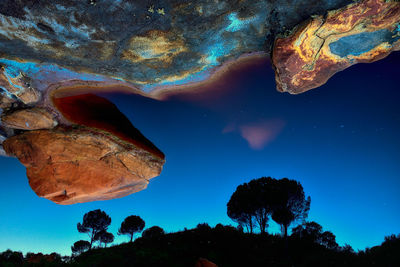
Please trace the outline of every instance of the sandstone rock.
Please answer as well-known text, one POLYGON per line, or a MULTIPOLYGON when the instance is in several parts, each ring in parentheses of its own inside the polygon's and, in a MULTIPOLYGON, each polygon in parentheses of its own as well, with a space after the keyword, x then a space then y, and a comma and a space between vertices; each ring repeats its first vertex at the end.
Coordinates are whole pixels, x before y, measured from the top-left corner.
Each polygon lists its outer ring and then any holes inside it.
POLYGON ((98 129, 109 133, 119 138, 151 153, 161 158, 165 157, 163 153, 137 129, 132 124, 130 121, 115 105, 105 98, 92 94, 80 94, 82 95, 77 95, 65 97, 53 98, 53 103, 57 110, 65 118, 72 123, 89 127, 93 129, 98 129))
POLYGON ((27 130, 50 129, 56 126, 57 122, 50 113, 43 109, 39 108, 28 109, 18 110, 11 113, 6 114, 2 116, 1 120, 4 126, 15 129, 27 130))
POLYGON ((393 51, 400 49, 400 2, 396 1, 372 0, 364 0, 345 7, 341 9, 329 12, 326 17, 317 16, 295 30, 293 34, 285 38, 279 38, 275 41, 272 60, 275 68, 277 88, 279 91, 297 94, 321 86, 334 74, 354 64, 372 62, 383 58, 393 51))
MULTIPOLYGON (((0 73, 0 87, 4 88, 8 94, 13 95, 23 103, 26 104, 32 104, 38 102, 40 99, 40 94, 38 91, 31 87, 29 78, 25 76, 20 73, 17 77, 12 77, 5 72, 4 68, 1 68, 0 73)), ((5 103, 5 100, 1 101, 5 103)))
POLYGON ((68 128, 58 127, 52 130, 41 130, 29 131, 7 139, 3 144, 5 150, 8 154, 16 156, 27 169, 27 174, 30 185, 37 195, 48 199, 59 204, 71 204, 75 203, 118 198, 145 189, 150 179, 160 174, 164 160, 132 144, 115 137, 105 132, 98 132, 86 127, 74 128, 68 128))
POLYGON ((218 267, 217 265, 211 262, 206 259, 202 258, 201 258, 196 262, 195 267, 218 267))
POLYGON ((0 93, 0 108, 5 109, 7 109, 11 107, 13 103, 17 102, 15 101, 17 100, 13 99, 12 98, 7 96, 6 91, 5 93, 4 91, 0 93))

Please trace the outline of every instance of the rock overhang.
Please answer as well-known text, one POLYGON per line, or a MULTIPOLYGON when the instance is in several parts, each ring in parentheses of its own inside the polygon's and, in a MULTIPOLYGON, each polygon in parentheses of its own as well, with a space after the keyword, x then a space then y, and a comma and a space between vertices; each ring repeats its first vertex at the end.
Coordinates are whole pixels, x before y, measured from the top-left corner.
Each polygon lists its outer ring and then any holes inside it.
MULTIPOLYGON (((115 160, 129 178, 124 180, 119 176, 107 176, 117 182, 112 185, 107 182, 93 192, 82 191, 77 184, 67 190, 55 185, 65 180, 62 176, 40 173, 35 160, 23 163, 30 169, 28 176, 38 194, 58 203, 66 204, 119 197, 144 188, 150 178, 160 173, 165 155, 128 122, 113 105, 97 98, 93 93, 99 91, 120 91, 140 94, 159 99, 163 92, 171 90, 192 89, 191 85, 205 81, 229 64, 256 56, 267 57, 272 51, 272 59, 276 73, 278 90, 291 93, 300 93, 323 84, 336 72, 358 62, 370 62, 381 58, 398 49, 400 32, 399 17, 400 2, 394 1, 372 0, 353 1, 349 0, 322 0, 312 4, 307 0, 277 1, 258 0, 198 1, 155 1, 151 5, 147 1, 109 0, 87 1, 43 1, 3 0, 0 7, 0 105, 3 121, 0 126, 0 143, 4 143, 7 152, 23 160, 26 155, 12 148, 26 143, 34 147, 43 136, 57 140, 74 140, 84 137, 101 140, 111 147, 120 147, 120 151, 107 161, 102 161, 102 156, 96 159, 102 167, 111 170, 115 160), (105 118, 88 116, 102 104, 104 109, 117 118, 120 125, 110 124, 105 118), (120 154, 127 152, 144 156, 128 166, 121 165, 120 154), (152 172, 140 178, 132 176, 135 169, 151 166, 152 172), (51 178, 47 190, 39 189, 38 181, 45 181, 45 175, 51 178), (71 116, 77 112, 81 116, 71 116)), ((85 156, 83 148, 80 155, 72 153, 67 165, 76 174, 84 175, 85 156)), ((31 155, 47 155, 48 166, 58 165, 58 160, 53 163, 49 146, 42 142, 43 147, 36 146, 35 150, 26 152, 31 155)), ((60 149, 55 155, 63 154, 60 149)), ((56 167, 65 172, 66 168, 56 167)), ((4 154, 4 150, 0 148, 0 154, 4 154)))
POLYGON ((91 79, 100 79, 115 78, 124 80, 134 87, 148 93, 159 87, 171 87, 207 79, 215 67, 244 55, 256 52, 268 52, 276 34, 291 28, 313 14, 322 14, 327 10, 340 7, 351 0, 324 0, 312 5, 307 5, 308 1, 302 0, 285 1, 245 0, 210 1, 206 0, 190 1, 166 1, 160 0, 149 3, 148 1, 106 0, 92 2, 86 1, 36 1, 32 2, 5 0, 0 7, 0 50, 3 54, 1 63, 24 73, 41 71, 41 75, 34 75, 34 80, 39 79, 49 71, 61 77, 71 75, 79 78, 76 73, 66 72, 90 73, 98 76, 91 79))
POLYGON ((150 179, 159 175, 165 162, 165 156, 157 147, 137 130, 119 109, 105 98, 93 94, 83 93, 95 89, 99 91, 128 90, 118 83, 108 84, 104 82, 79 80, 68 80, 61 83, 55 83, 43 90, 39 90, 30 83, 25 82, 24 75, 8 72, 3 68, 0 75, 5 94, 2 96, 10 101, 2 101, 0 138, 2 155, 16 156, 27 169, 27 176, 31 187, 37 195, 63 205, 118 198, 145 189, 150 179))
POLYGON ((124 142, 112 135, 85 127, 63 127, 59 126, 50 130, 41 130, 27 131, 9 138, 2 143, 7 154, 16 156, 26 168, 30 186, 38 196, 46 198, 58 204, 72 204, 92 201, 113 199, 128 195, 146 188, 150 179, 160 174, 164 160, 128 142, 124 142))

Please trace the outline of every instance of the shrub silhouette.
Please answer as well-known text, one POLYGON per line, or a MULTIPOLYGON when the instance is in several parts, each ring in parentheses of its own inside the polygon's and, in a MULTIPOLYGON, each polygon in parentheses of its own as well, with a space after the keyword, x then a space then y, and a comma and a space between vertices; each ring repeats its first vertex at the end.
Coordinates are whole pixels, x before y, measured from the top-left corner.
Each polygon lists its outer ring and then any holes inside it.
POLYGON ((130 237, 130 241, 131 243, 133 239, 133 235, 140 232, 144 229, 145 225, 145 222, 140 217, 135 215, 131 215, 131 216, 126 217, 122 223, 121 222, 121 226, 118 231, 118 235, 127 235, 130 237))
POLYGON ((90 239, 90 245, 89 250, 91 249, 94 241, 95 241, 95 237, 99 232, 107 230, 108 227, 111 223, 111 219, 105 212, 100 210, 101 209, 96 209, 98 210, 91 211, 85 214, 83 218, 83 222, 77 224, 77 228, 80 233, 87 233, 90 239))
POLYGON ((24 258, 22 253, 20 252, 13 251, 9 249, 0 254, 0 266, 2 266, 2 264, 7 262, 9 265, 10 266, 18 266, 22 265, 24 258))
POLYGON ((317 223, 313 221, 311 222, 306 222, 292 229, 292 237, 294 238, 301 239, 307 242, 313 242, 324 246, 327 248, 334 250, 338 248, 338 244, 336 242, 336 237, 332 232, 328 231, 323 231, 322 226, 317 223))
POLYGON ((90 242, 83 240, 79 240, 74 243, 72 247, 71 245, 71 250, 74 255, 78 255, 85 251, 87 251, 90 247, 90 242))
POLYGON ((161 227, 157 226, 153 226, 143 231, 142 236, 143 238, 150 239, 155 239, 159 238, 165 234, 164 230, 161 227))

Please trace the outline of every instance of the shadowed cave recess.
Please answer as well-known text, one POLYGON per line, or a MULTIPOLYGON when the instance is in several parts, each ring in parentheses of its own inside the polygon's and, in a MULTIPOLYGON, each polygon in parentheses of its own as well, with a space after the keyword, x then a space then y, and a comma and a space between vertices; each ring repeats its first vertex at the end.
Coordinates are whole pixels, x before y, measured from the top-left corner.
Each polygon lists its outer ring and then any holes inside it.
POLYGON ((97 96, 96 92, 115 92, 134 93, 161 100, 170 93, 191 92, 204 83, 211 84, 232 66, 260 58, 269 58, 275 71, 277 90, 295 95, 323 85, 332 75, 354 64, 372 62, 383 58, 400 47, 400 5, 399 1, 365 0, 358 1, 340 0, 308 1, 304 0, 210 1, 156 1, 150 6, 147 1, 110 0, 94 1, 43 1, 5 0, 0 3, 0 115, 0 154, 17 157, 26 168, 29 184, 37 195, 59 204, 69 204, 122 197, 144 189, 152 178, 159 175, 165 162, 164 154, 135 128, 125 116, 107 99, 97 96))

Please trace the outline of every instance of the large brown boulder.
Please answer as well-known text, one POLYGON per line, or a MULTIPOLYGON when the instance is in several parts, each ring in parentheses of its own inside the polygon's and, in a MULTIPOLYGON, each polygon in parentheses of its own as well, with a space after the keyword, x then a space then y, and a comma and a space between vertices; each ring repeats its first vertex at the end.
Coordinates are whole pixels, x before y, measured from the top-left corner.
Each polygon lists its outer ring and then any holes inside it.
POLYGON ((165 159, 133 144, 122 140, 109 133, 84 127, 72 128, 59 127, 52 130, 42 130, 30 131, 8 138, 3 144, 5 151, 10 155, 15 155, 27 169, 27 175, 31 187, 38 196, 46 198, 59 204, 72 204, 82 202, 119 198, 144 189, 148 185, 148 180, 160 174, 165 159))

